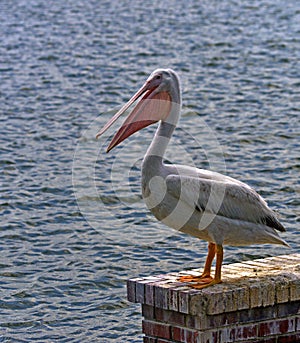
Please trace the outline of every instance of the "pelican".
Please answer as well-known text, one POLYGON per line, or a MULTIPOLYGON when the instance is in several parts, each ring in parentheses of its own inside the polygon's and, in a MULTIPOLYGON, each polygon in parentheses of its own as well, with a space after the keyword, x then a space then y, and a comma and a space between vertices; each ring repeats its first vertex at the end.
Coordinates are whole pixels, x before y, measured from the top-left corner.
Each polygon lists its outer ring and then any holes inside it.
POLYGON ((142 167, 142 195, 147 206, 155 217, 170 227, 208 242, 208 252, 203 272, 200 276, 186 275, 182 276, 178 279, 198 289, 221 283, 221 270, 223 259, 223 245, 242 246, 254 244, 276 244, 290 246, 278 235, 277 231, 285 232, 285 229, 262 197, 256 191, 246 184, 235 179, 215 172, 188 166, 165 164, 164 159, 164 154, 180 117, 181 107, 181 94, 179 78, 175 71, 168 69, 156 69, 148 78, 144 84, 122 108, 117 112, 97 134, 96 138, 100 137, 132 104, 139 100, 111 141, 107 149, 107 153, 134 133, 154 123, 159 122, 159 126, 143 160, 142 167), (215 275, 211 276, 211 265, 216 256, 215 275))

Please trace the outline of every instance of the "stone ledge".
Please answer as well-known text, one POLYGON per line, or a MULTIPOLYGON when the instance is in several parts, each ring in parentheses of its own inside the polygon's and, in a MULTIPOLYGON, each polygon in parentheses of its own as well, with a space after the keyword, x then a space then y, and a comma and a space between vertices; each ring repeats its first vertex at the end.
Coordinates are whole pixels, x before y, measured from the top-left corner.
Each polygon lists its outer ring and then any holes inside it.
POLYGON ((201 273, 201 269, 194 269, 191 271, 186 271, 142 278, 129 279, 127 283, 128 297, 129 301, 157 307, 162 309, 176 311, 187 314, 196 315, 204 314, 213 315, 221 313, 272 305, 300 300, 300 254, 293 254, 261 259, 240 263, 236 263, 223 266, 223 283, 201 290, 196 290, 181 282, 177 281, 178 277, 191 272, 196 275, 201 273))
POLYGON ((151 343, 183 342, 200 343, 256 342, 273 343, 287 343, 300 342, 300 254, 292 254, 240 263, 236 263, 223 266, 223 283, 201 290, 196 290, 183 283, 177 281, 178 276, 192 272, 196 275, 201 274, 201 270, 196 269, 188 271, 128 280, 128 300, 142 304, 144 342, 151 343))

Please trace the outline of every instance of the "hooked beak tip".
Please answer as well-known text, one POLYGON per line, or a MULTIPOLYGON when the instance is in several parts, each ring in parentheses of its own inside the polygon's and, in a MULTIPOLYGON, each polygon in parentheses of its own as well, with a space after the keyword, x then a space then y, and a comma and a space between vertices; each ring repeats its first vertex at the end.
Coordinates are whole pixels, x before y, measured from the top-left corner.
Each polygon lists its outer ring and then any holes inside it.
POLYGON ((107 147, 106 152, 107 153, 109 153, 114 147, 115 146, 111 146, 111 144, 107 147))
POLYGON ((100 131, 96 134, 95 138, 98 139, 99 139, 99 138, 102 134, 102 132, 100 131))

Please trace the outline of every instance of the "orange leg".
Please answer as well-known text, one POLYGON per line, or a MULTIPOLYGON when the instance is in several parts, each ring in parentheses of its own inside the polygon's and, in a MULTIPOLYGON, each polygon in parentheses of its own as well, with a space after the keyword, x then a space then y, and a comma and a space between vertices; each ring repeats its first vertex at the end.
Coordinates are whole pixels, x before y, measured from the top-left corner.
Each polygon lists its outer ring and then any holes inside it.
POLYGON ((207 256, 205 265, 204 270, 202 276, 203 277, 207 278, 207 277, 211 278, 211 269, 212 263, 214 259, 216 252, 216 244, 210 242, 208 245, 208 254, 207 256))
POLYGON ((206 287, 217 284, 222 282, 221 279, 221 270, 223 259, 223 249, 222 245, 216 245, 216 263, 215 276, 210 282, 206 283, 204 283, 200 282, 194 285, 191 285, 191 287, 198 289, 206 288, 206 287))
POLYGON ((203 273, 199 276, 198 277, 190 275, 182 276, 179 279, 179 281, 184 282, 197 282, 206 284, 207 283, 212 281, 211 272, 211 266, 216 253, 216 244, 210 242, 208 245, 208 253, 203 273))

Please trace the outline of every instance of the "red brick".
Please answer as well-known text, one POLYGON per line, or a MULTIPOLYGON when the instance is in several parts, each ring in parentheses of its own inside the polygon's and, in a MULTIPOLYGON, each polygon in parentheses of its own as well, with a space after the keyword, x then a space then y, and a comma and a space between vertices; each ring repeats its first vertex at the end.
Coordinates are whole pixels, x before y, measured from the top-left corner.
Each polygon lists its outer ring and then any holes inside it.
POLYGON ((253 324, 254 325, 241 326, 237 326, 236 329, 236 336, 235 334, 236 340, 248 339, 251 338, 256 338, 257 336, 257 325, 253 324))
POLYGON ((279 328, 277 322, 276 324, 276 320, 272 321, 270 321, 259 324, 258 329, 258 337, 266 337, 272 335, 278 334, 279 332, 279 328))
POLYGON ((209 328, 204 318, 202 317, 196 316, 192 316, 188 315, 187 317, 186 315, 186 327, 191 328, 189 329, 194 329, 201 330, 209 328))
POLYGON ((177 325, 181 326, 185 326, 186 319, 186 315, 183 314, 179 312, 164 310, 156 308, 155 311, 155 317, 157 321, 159 321, 177 325))
POLYGON ((295 319, 296 321, 295 325, 296 325, 295 331, 300 332, 300 318, 298 315, 295 319))
POLYGON ((157 343, 157 339, 152 337, 144 336, 143 339, 143 343, 157 343))
POLYGON ((227 297, 223 297, 223 293, 222 289, 218 288, 217 290, 209 288, 205 288, 203 291, 207 298, 207 307, 206 311, 208 315, 212 315, 219 314, 226 312, 227 312, 224 303, 223 299, 226 298, 227 302, 230 297, 230 293, 226 292, 226 296, 227 297))
MULTIPOLYGON (((262 277, 255 275, 255 286, 257 283, 257 292, 251 293, 253 282, 248 284, 248 279, 236 282, 232 279, 225 279, 223 284, 203 290, 194 290, 177 282, 175 277, 169 275, 139 279, 132 279, 128 281, 128 300, 142 302, 142 311, 144 318, 143 325, 144 343, 162 343, 181 342, 192 343, 196 342, 203 343, 229 342, 246 343, 300 343, 300 301, 296 296, 300 291, 295 288, 293 298, 290 286, 291 282, 299 281, 296 285, 300 284, 300 273, 296 273, 292 268, 293 277, 292 281, 288 281, 289 275, 284 265, 284 275, 280 269, 273 268, 276 274, 270 278, 262 277), (250 297, 255 297, 254 301, 249 301, 250 297), (290 296, 292 301, 288 301, 290 296)), ((298 259, 300 264, 300 253, 298 259)))
POLYGON ((290 334, 282 336, 278 336, 277 341, 277 343, 295 343, 300 342, 300 333, 290 333, 290 334))
POLYGON ((178 293, 178 306, 179 312, 186 313, 184 314, 189 314, 189 300, 190 294, 193 292, 190 290, 183 290, 178 293))
MULTIPOLYGON (((277 343, 277 337, 275 336, 271 336, 273 337, 265 338, 261 338, 258 340, 253 342, 251 341, 248 343, 252 342, 250 343, 277 343)), ((295 341, 294 343, 296 343, 295 341)))
POLYGON ((295 318, 289 318, 287 319, 275 320, 266 322, 259 324, 258 329, 258 336, 260 337, 264 337, 274 335, 278 335, 287 333, 292 332, 294 332, 296 327, 295 318))
POLYGON ((282 334, 292 332, 294 332, 296 328, 296 319, 294 318, 290 318, 288 319, 284 319, 279 321, 279 333, 282 334))
POLYGON ((290 279, 284 276, 282 277, 278 277, 278 280, 276 280, 275 290, 276 294, 276 303, 285 303, 289 301, 290 285, 290 279))
POLYGON ((171 288, 169 291, 169 299, 168 297, 169 305, 169 309, 174 311, 178 311, 178 291, 177 293, 176 288, 171 288))
POLYGON ((235 342, 236 340, 236 327, 227 327, 220 330, 219 331, 220 341, 223 342, 229 343, 230 342, 235 342))
POLYGON ((201 332, 200 336, 200 342, 203 343, 219 343, 220 341, 220 337, 219 332, 218 330, 212 331, 206 330, 208 331, 201 332))
POLYGON ((300 301, 293 301, 291 302, 280 304, 277 305, 277 309, 278 317, 288 317, 292 315, 298 315, 296 314, 300 313, 300 301))
POLYGON ((247 311, 242 311, 240 314, 240 320, 243 322, 261 322, 269 320, 276 320, 277 318, 277 307, 275 306, 265 306, 267 307, 263 307, 253 308, 247 311))
POLYGON ((146 305, 142 305, 142 315, 143 315, 145 319, 154 320, 155 320, 155 308, 152 306, 146 305))
POLYGON ((157 323, 153 321, 143 320, 142 325, 143 329, 143 333, 144 333, 147 335, 156 337, 161 338, 169 339, 171 338, 171 334, 170 325, 167 324, 157 323))
POLYGON ((210 321, 210 327, 214 328, 214 327, 218 326, 219 327, 226 326, 234 324, 240 323, 240 312, 235 311, 233 312, 220 314, 213 316, 211 316, 209 317, 210 321))
POLYGON ((275 281, 272 281, 270 278, 269 281, 264 282, 264 284, 261 288, 262 294, 262 306, 267 306, 274 305, 275 303, 275 281))
POLYGON ((145 285, 145 303, 148 305, 154 306, 155 305, 154 294, 154 287, 155 283, 147 283, 149 284, 145 285))
POLYGON ((143 304, 144 304, 145 300, 145 283, 148 282, 143 280, 137 283, 136 284, 136 302, 143 304))
POLYGON ((136 302, 136 297, 135 299, 136 293, 136 284, 134 280, 135 279, 130 279, 128 280, 127 281, 127 297, 128 301, 136 303, 134 302, 136 302))
POLYGON ((147 305, 149 305, 154 306, 154 305, 159 307, 159 302, 155 303, 155 290, 158 290, 159 293, 159 291, 164 282, 164 277, 160 276, 162 277, 156 276, 158 277, 151 277, 147 278, 147 282, 145 283, 144 296, 144 300, 147 305))
POLYGON ((179 342, 190 343, 196 343, 197 341, 198 336, 198 332, 194 330, 190 330, 186 328, 180 327, 172 327, 171 329, 172 335, 172 339, 179 342))
POLYGON ((168 307, 168 289, 163 287, 161 282, 160 284, 156 285, 154 289, 155 307, 165 309, 169 308, 168 307))

